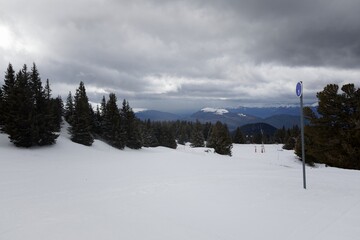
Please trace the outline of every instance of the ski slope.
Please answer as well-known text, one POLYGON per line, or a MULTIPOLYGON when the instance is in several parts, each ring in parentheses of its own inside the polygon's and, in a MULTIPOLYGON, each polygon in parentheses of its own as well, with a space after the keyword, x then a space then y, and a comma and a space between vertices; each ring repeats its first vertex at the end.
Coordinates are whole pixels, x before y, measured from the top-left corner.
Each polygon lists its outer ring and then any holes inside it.
POLYGON ((175 150, 160 147, 137 150, 126 149, 122 151, 113 148, 100 141, 95 141, 92 147, 82 146, 71 142, 64 131, 54 146, 31 149, 19 149, 9 143, 6 135, 0 133, 0 240, 7 240, 136 240, 185 240, 296 239, 352 239, 358 239, 360 235, 360 172, 319 166, 315 168, 307 167, 307 190, 302 189, 302 170, 301 162, 297 161, 292 151, 281 151, 281 145, 265 145, 266 153, 255 152, 255 145, 234 145, 232 157, 222 156, 209 152, 205 152, 206 148, 193 149, 188 146, 180 146, 175 150))

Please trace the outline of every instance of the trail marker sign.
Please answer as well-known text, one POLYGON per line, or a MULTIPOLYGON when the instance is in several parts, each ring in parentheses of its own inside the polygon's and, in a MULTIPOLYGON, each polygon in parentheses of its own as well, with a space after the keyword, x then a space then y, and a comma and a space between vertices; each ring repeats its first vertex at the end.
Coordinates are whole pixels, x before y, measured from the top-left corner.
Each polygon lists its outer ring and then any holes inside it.
POLYGON ((302 90, 303 86, 301 81, 297 83, 296 88, 296 94, 299 98, 300 97, 302 96, 303 88, 302 90))

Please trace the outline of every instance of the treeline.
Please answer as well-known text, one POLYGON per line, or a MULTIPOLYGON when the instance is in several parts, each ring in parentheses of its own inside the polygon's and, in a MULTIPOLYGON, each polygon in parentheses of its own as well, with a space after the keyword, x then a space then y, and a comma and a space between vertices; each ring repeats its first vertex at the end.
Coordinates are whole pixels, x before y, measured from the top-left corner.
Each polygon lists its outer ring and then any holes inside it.
POLYGON ((73 97, 70 91, 64 107, 61 97, 52 98, 49 80, 47 79, 44 87, 35 63, 29 72, 26 65, 16 73, 10 63, 5 74, 4 83, 0 90, 0 130, 9 135, 9 140, 19 147, 29 147, 55 144, 61 127, 63 116, 70 126, 68 130, 72 141, 90 147, 95 139, 99 139, 116 148, 122 149, 126 147, 137 149, 144 147, 153 147, 162 146, 176 149, 178 143, 183 144, 190 141, 192 147, 203 147, 213 147, 218 154, 231 155, 232 141, 227 126, 219 122, 213 125, 209 123, 205 124, 178 121, 174 122, 161 122, 141 121, 137 119, 127 100, 123 100, 121 108, 117 107, 117 96, 113 93, 109 94, 108 99, 104 96, 95 111, 89 103, 84 83, 80 83, 73 97))

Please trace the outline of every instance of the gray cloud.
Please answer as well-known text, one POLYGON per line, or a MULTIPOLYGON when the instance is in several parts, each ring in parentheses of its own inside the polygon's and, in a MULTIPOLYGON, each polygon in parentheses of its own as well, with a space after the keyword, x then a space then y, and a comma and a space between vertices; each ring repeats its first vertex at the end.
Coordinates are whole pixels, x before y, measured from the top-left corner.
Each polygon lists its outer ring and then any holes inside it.
POLYGON ((175 109, 194 108, 208 105, 283 104, 298 102, 293 92, 296 81, 304 81, 308 102, 316 101, 315 94, 328 83, 338 83, 357 82, 360 76, 360 17, 358 13, 360 2, 356 0, 330 1, 326 0, 302 1, 277 0, 265 1, 258 0, 192 1, 147 1, 143 0, 127 1, 98 0, 56 1, 35 0, 30 3, 21 0, 1 2, 0 17, 0 31, 2 35, 0 42, 0 65, 4 71, 10 61, 17 69, 23 64, 37 63, 43 78, 50 78, 55 94, 66 95, 69 90, 74 91, 80 81, 84 81, 92 102, 100 101, 102 95, 112 92, 117 93, 119 99, 127 98, 133 106, 160 109, 175 109))

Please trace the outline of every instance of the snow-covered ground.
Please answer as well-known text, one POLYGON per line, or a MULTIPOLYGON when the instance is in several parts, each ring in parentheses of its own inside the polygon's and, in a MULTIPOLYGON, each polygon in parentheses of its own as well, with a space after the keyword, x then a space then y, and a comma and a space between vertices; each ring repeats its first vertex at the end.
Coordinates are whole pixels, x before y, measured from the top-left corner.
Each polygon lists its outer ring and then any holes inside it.
POLYGON ((280 151, 281 145, 265 145, 266 153, 255 152, 255 145, 234 145, 232 157, 222 156, 199 149, 181 146, 176 150, 159 147, 139 150, 117 150, 97 140, 91 148, 73 143, 69 140, 67 135, 63 133, 54 146, 34 149, 17 149, 9 142, 6 135, 0 133, 0 240, 134 240, 219 240, 264 239, 288 240, 297 239, 360 239, 360 172, 326 167, 307 168, 308 190, 302 188, 302 167, 300 162, 296 160, 292 151, 280 151))

